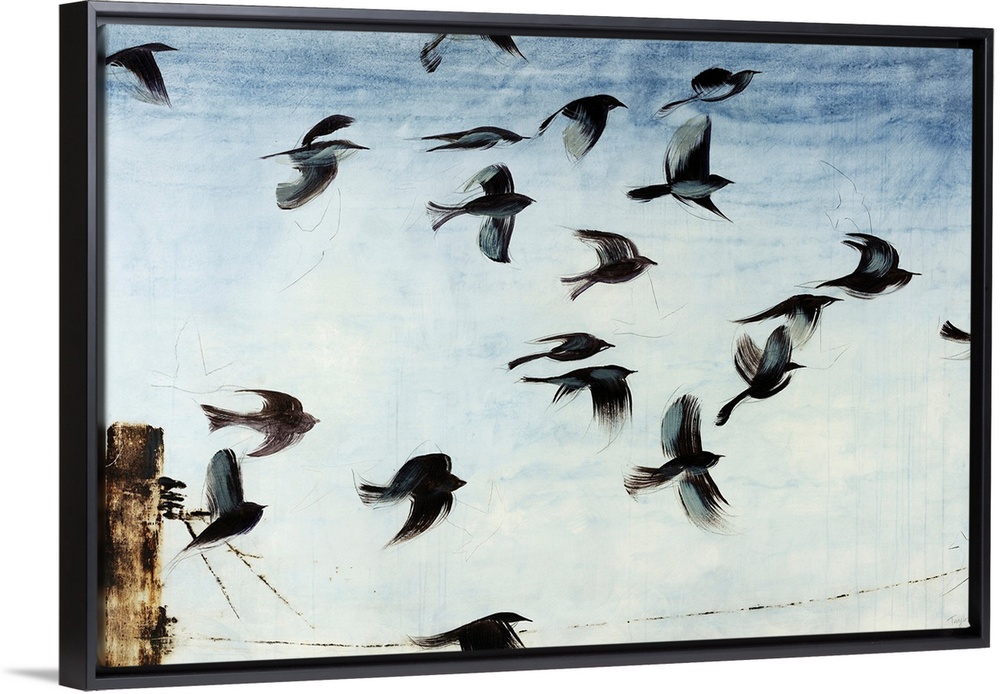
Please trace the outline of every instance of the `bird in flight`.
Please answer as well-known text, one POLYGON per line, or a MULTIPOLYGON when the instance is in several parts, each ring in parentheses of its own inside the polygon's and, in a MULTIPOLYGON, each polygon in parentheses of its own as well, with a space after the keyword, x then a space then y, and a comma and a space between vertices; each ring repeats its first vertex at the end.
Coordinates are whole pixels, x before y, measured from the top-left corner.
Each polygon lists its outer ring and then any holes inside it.
POLYGON ((691 119, 677 129, 667 146, 664 164, 666 183, 630 189, 626 194, 629 198, 643 203, 669 194, 684 205, 697 205, 731 222, 716 206, 711 199, 711 195, 733 182, 710 172, 710 153, 711 121, 706 114, 691 119))
POLYGON ((260 412, 240 413, 205 404, 200 405, 209 420, 209 432, 229 426, 240 426, 254 430, 264 435, 264 440, 258 448, 247 455, 251 457, 262 457, 276 453, 299 442, 306 433, 312 429, 319 420, 304 411, 301 402, 293 396, 278 391, 254 389, 247 389, 236 391, 258 394, 264 401, 260 412))
POLYGON ((460 205, 449 206, 428 201, 426 208, 432 219, 432 228, 435 232, 447 221, 464 214, 482 217, 478 241, 481 252, 489 259, 499 263, 510 263, 509 246, 514 226, 515 215, 535 201, 527 196, 514 192, 514 182, 510 171, 506 165, 499 163, 483 168, 465 184, 462 191, 467 192, 479 185, 484 194, 460 205))
POLYGON ((738 340, 734 361, 739 375, 748 384, 747 388, 722 407, 716 419, 716 425, 722 426, 727 422, 736 406, 746 398, 763 399, 773 396, 789 385, 791 376, 790 371, 804 367, 791 361, 792 344, 788 328, 782 324, 770 334, 762 351, 747 334, 742 334, 738 340))
POLYGON ((661 447, 667 462, 658 468, 648 467, 636 467, 625 479, 625 487, 630 495, 652 492, 666 485, 674 484, 681 504, 688 518, 698 527, 715 532, 722 532, 728 529, 723 506, 728 504, 716 485, 709 472, 723 456, 703 450, 701 432, 700 406, 696 397, 687 393, 673 402, 664 415, 661 424, 661 447))
POLYGON ((300 174, 296 179, 278 184, 275 193, 278 207, 284 210, 295 209, 304 205, 323 193, 338 174, 340 162, 359 151, 368 148, 343 139, 325 140, 315 139, 334 132, 353 123, 354 119, 348 116, 332 115, 320 121, 310 129, 304 137, 300 146, 286 151, 265 155, 262 159, 281 157, 300 174))
POLYGON ((513 144, 529 138, 522 136, 509 130, 491 126, 482 126, 467 130, 422 137, 421 140, 441 140, 446 143, 429 148, 427 152, 447 150, 484 150, 489 149, 499 144, 513 144))
POLYGON ((558 376, 540 378, 532 377, 523 377, 520 381, 530 383, 546 383, 559 386, 551 402, 555 403, 566 397, 574 398, 585 388, 590 391, 593 407, 593 416, 600 426, 613 435, 620 430, 626 420, 632 416, 632 399, 630 390, 626 380, 628 376, 637 372, 617 365, 604 366, 583 368, 558 376))
POLYGON ((818 326, 822 309, 842 299, 827 296, 800 294, 791 297, 770 308, 756 314, 734 321, 738 323, 744 324, 772 319, 784 319, 788 328, 793 348, 797 348, 805 344, 814 333, 818 326))
MULTIPOLYGON (((958 328, 948 320, 941 327, 939 331, 940 336, 946 340, 967 345, 971 345, 971 334, 958 328)), ((969 359, 971 355, 970 349, 950 358, 957 359, 969 359)))
POLYGON ((133 47, 123 49, 107 57, 105 62, 106 66, 116 66, 124 68, 133 74, 139 83, 136 90, 136 97, 149 103, 171 106, 169 96, 161 73, 153 54, 157 52, 178 50, 163 43, 149 43, 133 47))
POLYGON ((513 369, 520 365, 536 359, 547 358, 559 361, 570 361, 586 359, 614 346, 588 333, 576 332, 540 338, 533 341, 535 343, 557 342, 558 344, 545 352, 520 357, 509 362, 508 368, 513 369))
POLYGON ((217 452, 209 462, 206 477, 206 497, 210 520, 209 525, 199 534, 171 561, 170 568, 183 559, 219 546, 238 536, 250 532, 261 520, 265 506, 245 500, 242 483, 240 467, 232 449, 225 449, 217 452))
POLYGON ((593 148, 605 129, 609 112, 616 107, 628 107, 610 94, 600 94, 577 99, 567 104, 544 120, 539 127, 536 137, 541 136, 557 116, 564 115, 569 121, 563 132, 564 145, 568 155, 574 162, 578 161, 593 148))
POLYGON ((527 60, 517 47, 512 37, 508 35, 471 35, 449 34, 439 34, 423 45, 420 53, 420 61, 426 72, 433 73, 440 65, 442 57, 440 51, 442 44, 446 39, 457 40, 473 39, 478 38, 493 44, 509 55, 527 60))
POLYGON ((899 268, 900 259, 897 251, 892 245, 880 238, 870 234, 860 233, 848 233, 849 239, 845 239, 842 243, 858 250, 861 254, 857 268, 850 274, 840 278, 819 283, 818 287, 838 287, 854 298, 870 299, 880 294, 894 292, 909 283, 913 276, 921 274, 899 268))
POLYGON ((743 91, 750 83, 754 75, 761 73, 759 71, 745 70, 734 73, 720 67, 715 67, 702 71, 690 81, 694 94, 684 99, 668 103, 659 109, 656 114, 659 118, 666 116, 676 108, 691 101, 716 102, 727 99, 743 91))
POLYGON ((615 284, 629 281, 641 275, 648 267, 658 263, 640 254, 634 242, 622 235, 594 230, 578 230, 574 232, 577 238, 591 245, 597 253, 599 264, 597 268, 581 274, 562 278, 564 284, 576 284, 570 295, 572 301, 588 289, 598 283, 615 284))
POLYGON ((453 492, 465 485, 465 481, 452 474, 452 459, 443 453, 433 453, 414 457, 407 461, 386 485, 375 485, 363 480, 356 488, 364 505, 375 506, 399 503, 406 498, 410 498, 411 508, 408 517, 399 532, 387 543, 386 547, 413 539, 441 522, 450 512, 453 502, 453 492))
POLYGON ((513 612, 500 612, 487 616, 451 630, 436 635, 424 637, 409 637, 414 644, 422 648, 438 648, 457 643, 462 651, 474 651, 524 648, 524 644, 514 629, 514 625, 520 622, 531 620, 513 612))

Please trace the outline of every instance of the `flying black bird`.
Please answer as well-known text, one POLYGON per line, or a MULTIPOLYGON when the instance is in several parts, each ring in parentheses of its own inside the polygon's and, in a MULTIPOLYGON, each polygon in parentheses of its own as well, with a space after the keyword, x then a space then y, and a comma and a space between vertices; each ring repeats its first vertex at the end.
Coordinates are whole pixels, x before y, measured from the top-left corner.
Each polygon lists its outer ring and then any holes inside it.
POLYGON ((714 467, 723 456, 703 450, 701 438, 700 404, 694 396, 687 394, 673 402, 663 417, 661 425, 661 447, 668 462, 658 468, 637 467, 625 478, 625 487, 630 495, 654 491, 660 487, 675 482, 679 500, 689 519, 701 529, 717 532, 726 530, 723 505, 728 503, 722 495, 709 473, 710 468, 714 467))
POLYGON ((484 168, 465 184, 463 191, 468 192, 478 185, 482 188, 484 195, 457 206, 449 206, 428 202, 426 208, 432 219, 432 228, 436 231, 449 220, 464 214, 484 217, 479 229, 479 248, 487 258, 500 263, 510 263, 509 246, 514 226, 515 215, 535 201, 527 196, 514 192, 514 184, 512 176, 506 165, 499 163, 484 168))
POLYGON ((791 297, 766 310, 751 316, 733 321, 743 324, 771 319, 784 318, 789 329, 792 346, 797 348, 806 343, 814 333, 818 325, 822 309, 842 299, 825 296, 802 294, 791 297))
POLYGON ((711 122, 707 114, 690 119, 675 132, 667 146, 664 164, 666 183, 636 188, 626 192, 630 199, 646 202, 669 194, 685 205, 697 205, 731 222, 713 203, 710 196, 733 182, 720 176, 710 173, 710 150, 711 122))
POLYGON ((278 391, 251 389, 236 391, 255 393, 265 399, 262 408, 259 412, 239 413, 203 404, 201 406, 209 421, 210 432, 229 426, 242 426, 258 432, 266 436, 259 447, 248 455, 252 457, 261 457, 276 453, 297 443, 319 420, 303 411, 301 402, 293 396, 278 391))
POLYGON ((450 456, 441 453, 419 455, 408 460, 385 486, 374 485, 363 480, 357 489, 364 504, 373 506, 398 503, 408 496, 411 502, 411 509, 408 517, 400 531, 387 543, 386 547, 412 539, 430 529, 445 518, 451 510, 453 499, 452 493, 467 483, 451 473, 452 463, 450 456))
POLYGON ((300 175, 292 181, 277 184, 275 193, 278 207, 285 210, 301 207, 322 193, 337 176, 340 162, 357 152, 368 148, 346 140, 315 140, 315 138, 346 126, 354 121, 349 116, 329 116, 315 125, 303 139, 303 145, 294 149, 267 155, 260 158, 285 157, 300 175))
POLYGON ((152 53, 178 50, 162 43, 150 43, 124 49, 106 57, 106 66, 117 66, 125 68, 137 78, 142 88, 136 92, 138 98, 149 103, 171 105, 161 72, 152 53))
POLYGON ((505 35, 471 35, 439 34, 423 45, 420 54, 420 61, 427 73, 433 73, 439 66, 441 62, 440 46, 445 39, 460 40, 478 38, 492 43, 510 55, 526 60, 525 56, 520 52, 511 36, 505 35))
POLYGON ((545 352, 520 357, 509 362, 508 368, 513 369, 520 365, 539 358, 547 358, 559 361, 570 361, 586 359, 604 350, 615 346, 588 333, 569 333, 536 339, 533 343, 560 342, 555 346, 545 352))
POLYGON ((634 242, 621 235, 593 230, 578 230, 574 233, 579 239, 593 246, 598 256, 599 264, 597 268, 581 274, 560 279, 564 283, 569 284, 580 283, 571 291, 570 298, 574 300, 589 288, 598 283, 614 284, 626 282, 636 278, 650 266, 658 263, 640 254, 634 242))
MULTIPOLYGON (((946 321, 940 329, 939 333, 941 337, 952 342, 963 343, 967 345, 971 344, 971 334, 960 329, 953 325, 950 321, 946 321)), ((968 359, 971 355, 971 351, 965 351, 951 358, 956 359, 968 359)))
POLYGON ((211 523, 189 543, 171 562, 171 567, 181 560, 196 553, 201 553, 225 543, 234 537, 250 532, 261 520, 265 506, 252 502, 245 501, 239 464, 233 451, 228 448, 217 452, 212 458, 208 466, 206 477, 206 497, 211 523))
POLYGON ((592 149, 605 129, 609 111, 617 107, 628 108, 615 97, 605 94, 600 94, 575 100, 565 105, 542 122, 536 136, 542 135, 556 117, 561 114, 570 120, 563 132, 563 140, 568 155, 574 161, 578 161, 592 149))
POLYGON ((524 648, 524 644, 514 630, 513 625, 519 622, 531 620, 512 612, 502 612, 493 614, 443 633, 426 637, 409 637, 414 644, 422 648, 438 648, 457 643, 463 651, 513 649, 524 648))
POLYGON ((761 72, 752 70, 746 70, 734 73, 719 67, 715 67, 703 71, 692 79, 691 84, 694 94, 688 98, 668 103, 659 109, 656 115, 662 118, 681 105, 696 100, 707 102, 715 102, 727 99, 743 91, 750 83, 754 75, 761 72))
POLYGON ((921 274, 899 269, 899 255, 895 248, 887 242, 873 235, 861 233, 849 233, 850 239, 846 239, 841 242, 857 250, 862 254, 857 267, 850 275, 820 283, 818 287, 838 287, 854 298, 870 299, 882 293, 891 293, 908 284, 913 276, 921 274))
POLYGON ((567 396, 574 397, 583 389, 589 389, 593 405, 593 415, 598 424, 613 434, 621 427, 632 412, 632 402, 631 393, 626 380, 629 375, 637 372, 615 365, 583 368, 558 376, 544 378, 524 377, 520 381, 531 383, 547 383, 559 386, 552 401, 554 403, 567 396))
POLYGON ((783 325, 775 329, 768 338, 762 351, 747 334, 740 335, 734 360, 737 371, 749 387, 723 406, 716 419, 716 425, 725 425, 735 407, 747 397, 762 399, 773 396, 782 390, 789 384, 791 376, 789 372, 804 366, 790 361, 792 345, 787 326, 783 325))
POLYGON ((519 135, 509 130, 491 126, 482 126, 468 130, 422 137, 421 140, 442 140, 447 143, 438 145, 427 150, 428 152, 444 150, 482 150, 489 149, 499 144, 512 144, 530 138, 519 135))

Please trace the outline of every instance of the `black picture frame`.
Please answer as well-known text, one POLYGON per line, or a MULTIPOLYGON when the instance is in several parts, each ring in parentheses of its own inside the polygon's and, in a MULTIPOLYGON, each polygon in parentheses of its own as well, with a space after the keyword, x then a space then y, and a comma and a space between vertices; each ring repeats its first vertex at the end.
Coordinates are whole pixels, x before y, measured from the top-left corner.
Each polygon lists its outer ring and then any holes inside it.
POLYGON ((60 6, 60 618, 59 649, 60 684, 75 688, 94 689, 285 681, 671 663, 842 654, 879 653, 989 647, 991 283, 993 33, 992 29, 800 24, 553 16, 98 2, 78 2, 60 6), (972 334, 982 336, 971 344, 970 462, 969 623, 967 628, 786 637, 739 638, 702 641, 533 649, 486 655, 461 652, 113 668, 98 666, 100 471, 106 426, 99 418, 102 365, 101 343, 100 191, 99 58, 97 27, 102 21, 311 29, 602 37, 817 44, 911 46, 972 50, 973 61, 972 171, 972 334))

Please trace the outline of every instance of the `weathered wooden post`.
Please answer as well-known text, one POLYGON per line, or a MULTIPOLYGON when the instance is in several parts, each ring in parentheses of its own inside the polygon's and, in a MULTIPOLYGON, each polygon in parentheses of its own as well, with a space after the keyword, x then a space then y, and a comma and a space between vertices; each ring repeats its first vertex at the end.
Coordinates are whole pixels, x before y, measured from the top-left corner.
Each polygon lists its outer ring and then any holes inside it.
POLYGON ((99 661, 107 666, 149 665, 160 663, 166 646, 168 617, 161 603, 162 590, 160 550, 161 546, 160 483, 164 458, 163 430, 144 424, 113 423, 107 431, 107 455, 103 472, 104 506, 101 558, 101 584, 103 591, 103 609, 101 615, 102 650, 99 661))

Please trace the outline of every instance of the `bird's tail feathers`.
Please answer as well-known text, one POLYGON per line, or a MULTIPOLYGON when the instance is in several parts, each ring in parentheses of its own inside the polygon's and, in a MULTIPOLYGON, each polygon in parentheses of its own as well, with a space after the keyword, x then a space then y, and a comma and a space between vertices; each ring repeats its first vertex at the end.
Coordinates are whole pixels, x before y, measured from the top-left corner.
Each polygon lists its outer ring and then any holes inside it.
POLYGON ((666 116, 678 107, 691 101, 697 98, 697 96, 693 96, 688 98, 666 104, 657 111, 655 116, 661 118, 666 116))
POLYGON ((667 195, 671 192, 671 186, 668 184, 654 184, 654 185, 631 189, 626 193, 630 199, 645 202, 667 195))
POLYGON ((625 477, 624 485, 629 494, 634 497, 638 494, 650 491, 662 485, 666 480, 664 476, 659 468, 645 467, 635 467, 630 474, 625 477))
POLYGON ((735 407, 749 395, 749 389, 744 391, 728 402, 720 409, 715 422, 717 426, 722 426, 728 421, 735 407))
POLYGON ((536 359, 542 358, 547 355, 545 353, 536 354, 528 355, 514 359, 508 363, 508 369, 511 370, 518 366, 536 359))
POLYGON ((570 299, 574 300, 580 296, 585 291, 596 284, 593 280, 589 280, 586 275, 580 275, 578 276, 561 278, 562 282, 567 284, 580 283, 570 292, 570 299))
POLYGON ((361 478, 360 482, 356 484, 356 488, 361 499, 365 505, 372 506, 386 501, 385 495, 387 491, 387 487, 372 484, 361 478))
POLYGON ((435 232, 446 222, 464 213, 464 211, 461 207, 457 207, 442 205, 432 202, 428 202, 426 206, 427 211, 432 220, 432 228, 435 232))
POLYGON ((235 413, 209 405, 200 405, 209 421, 209 431, 213 432, 237 422, 235 413))

